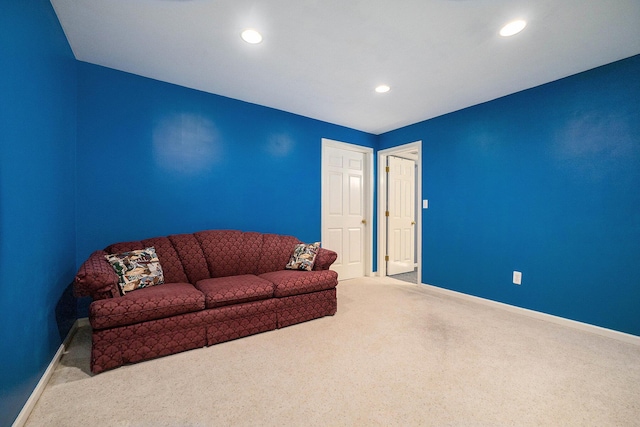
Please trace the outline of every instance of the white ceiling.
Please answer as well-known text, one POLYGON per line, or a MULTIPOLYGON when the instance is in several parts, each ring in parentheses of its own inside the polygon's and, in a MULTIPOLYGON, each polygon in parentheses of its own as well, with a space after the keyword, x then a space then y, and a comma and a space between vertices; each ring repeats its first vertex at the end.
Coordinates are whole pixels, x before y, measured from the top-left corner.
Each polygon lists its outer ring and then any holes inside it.
POLYGON ((640 0, 224 0, 51 0, 77 59, 147 77, 274 108, 377 134, 516 92, 640 53, 640 0), (525 31, 509 39, 498 36, 499 27, 517 17, 529 21, 525 31), (240 39, 240 32, 247 27, 257 28, 265 38, 260 45, 248 45, 240 39), (374 87, 382 83, 392 86, 387 94, 374 93, 374 87))

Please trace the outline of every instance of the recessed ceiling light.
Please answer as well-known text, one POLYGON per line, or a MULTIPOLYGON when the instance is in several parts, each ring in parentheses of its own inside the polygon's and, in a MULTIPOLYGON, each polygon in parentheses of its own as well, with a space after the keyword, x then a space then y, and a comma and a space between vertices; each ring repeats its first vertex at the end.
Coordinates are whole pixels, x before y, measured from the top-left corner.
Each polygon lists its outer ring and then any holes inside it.
POLYGON ((257 44, 261 42, 262 40, 262 35, 257 31, 253 29, 245 29, 241 34, 242 39, 246 42, 252 44, 257 44))
POLYGON ((385 93, 389 91, 390 89, 391 88, 387 85, 380 85, 376 87, 375 90, 378 93, 385 93))
POLYGON ((522 31, 527 25, 526 21, 522 20, 516 20, 507 24, 500 30, 499 34, 504 37, 512 36, 522 31))

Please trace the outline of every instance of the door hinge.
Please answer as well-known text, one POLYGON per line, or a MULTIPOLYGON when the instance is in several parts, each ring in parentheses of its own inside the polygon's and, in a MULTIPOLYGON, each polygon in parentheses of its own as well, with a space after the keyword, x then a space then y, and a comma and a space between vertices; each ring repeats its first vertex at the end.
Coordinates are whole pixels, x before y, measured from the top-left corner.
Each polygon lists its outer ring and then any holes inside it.
POLYGON ((385 211, 385 216, 388 217, 390 216, 389 211, 385 211))
POLYGON ((389 261, 389 257, 387 254, 385 257, 385 261, 389 262, 387 261, 389 261))
POLYGON ((388 166, 387 165, 385 169, 388 174, 390 171, 390 167, 388 166))

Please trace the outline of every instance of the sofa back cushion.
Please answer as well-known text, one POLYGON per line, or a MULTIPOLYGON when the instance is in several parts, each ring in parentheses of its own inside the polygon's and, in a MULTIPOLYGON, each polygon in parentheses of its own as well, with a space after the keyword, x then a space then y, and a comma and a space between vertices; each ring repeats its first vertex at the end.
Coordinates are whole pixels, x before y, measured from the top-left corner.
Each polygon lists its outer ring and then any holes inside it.
POLYGON ((263 234, 263 240, 262 251, 258 265, 258 270, 255 274, 261 274, 274 271, 284 270, 296 246, 300 242, 296 237, 273 234, 263 234))
POLYGON ((194 234, 180 234, 178 235, 172 235, 168 237, 175 249, 181 261, 184 270, 188 279, 189 283, 195 284, 197 281, 210 278, 210 275, 206 260, 202 249, 194 234))
POLYGON ((164 273, 165 283, 183 283, 188 281, 181 261, 171 241, 166 237, 159 237, 155 238, 147 239, 140 242, 146 247, 154 246, 164 273))
POLYGON ((240 256, 243 244, 243 234, 241 231, 229 230, 212 230, 194 233, 195 238, 197 239, 203 251, 208 267, 211 278, 223 277, 236 275, 240 264, 240 256))
POLYGON ((163 270, 166 283, 177 283, 188 282, 194 284, 200 280, 211 278, 250 274, 256 275, 285 269, 295 247, 300 242, 296 237, 273 234, 265 234, 254 232, 245 232, 233 230, 210 230, 187 234, 179 234, 136 241, 116 243, 105 248, 106 253, 119 253, 142 249, 154 246, 163 270))
POLYGON ((127 252, 144 249, 143 243, 139 241, 133 241, 129 242, 122 242, 110 245, 104 250, 110 254, 127 252))
POLYGON ((262 248, 262 234, 253 232, 244 232, 233 230, 210 230, 193 233, 202 248, 208 267, 211 278, 226 277, 238 275, 252 274, 256 274, 262 248))
POLYGON ((259 263, 263 248, 263 234, 255 232, 243 232, 244 246, 241 255, 240 267, 237 274, 259 274, 258 271, 259 263))

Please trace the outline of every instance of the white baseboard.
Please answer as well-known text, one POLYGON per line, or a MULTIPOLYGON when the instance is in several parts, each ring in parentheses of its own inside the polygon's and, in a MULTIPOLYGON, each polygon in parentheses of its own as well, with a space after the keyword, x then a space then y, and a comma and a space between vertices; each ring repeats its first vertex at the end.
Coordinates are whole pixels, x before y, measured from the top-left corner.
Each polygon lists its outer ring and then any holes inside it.
POLYGON ((427 288, 435 292, 466 300, 471 301, 498 308, 530 317, 577 329, 639 346, 640 346, 640 336, 625 333, 569 319, 503 303, 459 292, 450 290, 427 284, 421 284, 427 288))
POLYGON ((12 427, 23 427, 41 395, 60 361, 61 358, 77 330, 81 327, 89 324, 88 318, 82 318, 76 320, 65 339, 56 352, 47 368, 19 414, 14 422, 13 421, 12 427))

